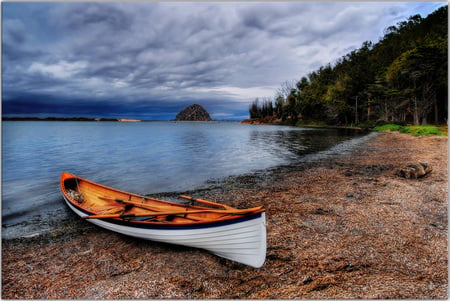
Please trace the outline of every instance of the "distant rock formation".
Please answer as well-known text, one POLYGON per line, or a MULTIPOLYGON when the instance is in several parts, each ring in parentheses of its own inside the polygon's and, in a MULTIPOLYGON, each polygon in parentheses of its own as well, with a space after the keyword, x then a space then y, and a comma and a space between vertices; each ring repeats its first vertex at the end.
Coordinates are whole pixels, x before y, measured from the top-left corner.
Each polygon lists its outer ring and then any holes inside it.
POLYGON ((189 106, 180 111, 177 115, 175 119, 175 121, 210 121, 212 120, 208 112, 200 105, 196 104, 193 104, 189 106))

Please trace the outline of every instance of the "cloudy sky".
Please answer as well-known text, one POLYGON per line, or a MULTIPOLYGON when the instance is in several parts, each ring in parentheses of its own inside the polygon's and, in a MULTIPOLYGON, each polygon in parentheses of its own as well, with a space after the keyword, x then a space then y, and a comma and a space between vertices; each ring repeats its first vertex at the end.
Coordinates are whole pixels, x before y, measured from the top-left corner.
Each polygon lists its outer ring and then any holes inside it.
POLYGON ((248 106, 257 97, 274 97, 277 89, 285 82, 297 80, 322 66, 335 61, 352 50, 360 47, 364 41, 377 42, 383 35, 386 28, 419 13, 424 17, 447 2, 167 2, 108 2, 74 3, 48 2, 36 3, 2 2, 2 105, 3 115, 119 117, 146 119, 171 120, 185 106, 196 102, 203 105, 215 119, 240 120, 248 118, 248 106))

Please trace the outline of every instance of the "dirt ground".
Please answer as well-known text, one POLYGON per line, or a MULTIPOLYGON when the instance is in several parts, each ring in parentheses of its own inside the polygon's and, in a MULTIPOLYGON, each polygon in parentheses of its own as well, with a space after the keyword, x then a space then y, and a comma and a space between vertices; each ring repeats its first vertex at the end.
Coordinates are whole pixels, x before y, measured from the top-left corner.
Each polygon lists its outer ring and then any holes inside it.
POLYGON ((267 253, 265 265, 259 269, 228 261, 201 250, 135 239, 100 229, 74 216, 71 226, 40 237, 2 241, 2 299, 157 299, 161 298, 254 299, 326 299, 369 298, 448 299, 447 212, 448 200, 447 137, 415 137, 398 133, 383 133, 360 145, 349 155, 340 156, 277 172, 263 182, 250 177, 240 178, 240 185, 231 185, 216 189, 200 191, 194 196, 240 207, 263 205, 267 208, 267 253), (406 179, 396 175, 397 170, 407 163, 428 162, 434 170, 423 179, 406 179))

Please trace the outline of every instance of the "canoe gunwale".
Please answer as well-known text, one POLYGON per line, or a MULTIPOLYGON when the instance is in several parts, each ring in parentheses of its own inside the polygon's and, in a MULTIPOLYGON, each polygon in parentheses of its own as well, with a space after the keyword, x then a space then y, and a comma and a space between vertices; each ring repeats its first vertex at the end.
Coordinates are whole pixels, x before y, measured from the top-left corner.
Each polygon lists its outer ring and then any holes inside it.
MULTIPOLYGON (((246 221, 257 219, 261 218, 264 212, 259 212, 259 213, 241 216, 236 217, 232 219, 224 219, 213 222, 201 222, 179 223, 174 223, 150 222, 134 220, 130 220, 121 218, 115 218, 101 219, 102 221, 116 225, 127 226, 143 229, 151 229, 158 230, 162 229, 167 230, 188 230, 219 227, 234 224, 240 223, 246 221)), ((78 210, 77 214, 84 216, 90 215, 91 213, 78 206, 75 205, 70 199, 64 198, 67 204, 73 206, 77 210, 78 210)))
MULTIPOLYGON (((263 208, 247 213, 229 214, 215 220, 191 221, 187 221, 183 223, 179 222, 176 223, 147 220, 134 220, 129 218, 115 217, 107 218, 103 220, 113 223, 120 224, 125 224, 143 228, 175 228, 185 228, 192 227, 196 228, 204 226, 205 227, 209 227, 220 226, 226 224, 238 223, 242 221, 259 218, 266 209, 263 208)), ((179 203, 161 200, 124 191, 97 183, 65 172, 63 172, 60 182, 60 188, 66 201, 83 213, 84 216, 94 216, 99 213, 82 206, 72 199, 68 193, 65 184, 65 180, 74 179, 77 183, 82 181, 95 186, 118 193, 129 195, 134 197, 143 198, 166 205, 172 205, 181 208, 188 208, 179 203)), ((212 208, 200 206, 189 206, 189 208, 202 210, 203 209, 207 210, 212 208)), ((227 214, 226 210, 224 210, 223 214, 227 214)), ((188 210, 185 214, 189 214, 188 210)))

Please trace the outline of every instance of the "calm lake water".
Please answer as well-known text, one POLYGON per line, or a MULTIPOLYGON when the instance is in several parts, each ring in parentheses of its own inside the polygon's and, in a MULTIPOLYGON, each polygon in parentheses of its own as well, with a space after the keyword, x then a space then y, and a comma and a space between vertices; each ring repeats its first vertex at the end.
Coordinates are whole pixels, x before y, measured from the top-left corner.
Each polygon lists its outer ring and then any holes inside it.
POLYGON ((202 123, 148 122, 131 123, 109 122, 2 122, 2 238, 31 235, 50 230, 57 220, 66 218, 69 214, 58 187, 60 174, 63 170, 112 187, 140 194, 167 192, 179 192, 206 187, 209 180, 244 174, 277 166, 315 159, 328 154, 339 153, 349 148, 363 137, 360 132, 348 130, 310 129, 293 127, 244 125, 226 122, 202 123))

